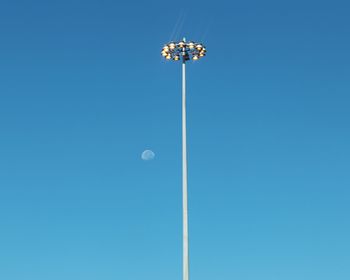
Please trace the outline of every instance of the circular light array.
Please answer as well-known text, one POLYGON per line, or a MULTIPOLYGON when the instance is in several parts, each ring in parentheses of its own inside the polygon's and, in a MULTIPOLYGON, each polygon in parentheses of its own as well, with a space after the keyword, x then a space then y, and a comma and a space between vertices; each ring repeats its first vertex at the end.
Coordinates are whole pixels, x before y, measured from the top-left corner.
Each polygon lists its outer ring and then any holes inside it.
POLYGON ((177 43, 175 42, 171 42, 165 45, 160 54, 168 60, 176 60, 174 61, 180 60, 181 57, 185 60, 197 60, 205 56, 206 54, 206 49, 204 45, 199 43, 181 41, 177 43))

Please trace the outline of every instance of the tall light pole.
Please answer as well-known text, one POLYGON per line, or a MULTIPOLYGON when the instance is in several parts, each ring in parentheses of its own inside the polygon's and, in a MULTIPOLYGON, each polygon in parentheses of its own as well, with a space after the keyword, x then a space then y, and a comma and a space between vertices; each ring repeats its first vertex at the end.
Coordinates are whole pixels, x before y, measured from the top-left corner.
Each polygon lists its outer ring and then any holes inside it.
POLYGON ((178 42, 170 42, 164 46, 161 52, 162 56, 166 58, 167 60, 182 61, 182 180, 183 202, 183 280, 189 280, 189 264, 188 219, 188 201, 187 178, 187 149, 186 126, 186 61, 193 60, 198 60, 206 55, 206 48, 202 44, 193 42, 186 42, 185 37, 182 41, 178 42))

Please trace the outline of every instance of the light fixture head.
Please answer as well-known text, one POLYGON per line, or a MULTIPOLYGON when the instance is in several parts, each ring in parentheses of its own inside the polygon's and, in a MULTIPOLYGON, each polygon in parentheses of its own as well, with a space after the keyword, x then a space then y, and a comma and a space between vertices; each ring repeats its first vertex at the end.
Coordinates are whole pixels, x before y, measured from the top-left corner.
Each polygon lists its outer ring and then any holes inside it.
POLYGON ((187 43, 185 39, 178 42, 170 42, 164 46, 160 54, 168 60, 172 60, 176 61, 180 60, 184 61, 191 60, 197 60, 205 56, 206 54, 206 49, 203 44, 194 42, 192 41, 188 42, 187 43))

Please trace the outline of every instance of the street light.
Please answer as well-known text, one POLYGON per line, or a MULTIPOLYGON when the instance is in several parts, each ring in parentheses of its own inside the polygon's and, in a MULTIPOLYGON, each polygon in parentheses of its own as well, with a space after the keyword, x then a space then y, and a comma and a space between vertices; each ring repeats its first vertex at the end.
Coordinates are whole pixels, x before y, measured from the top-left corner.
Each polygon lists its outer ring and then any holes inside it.
POLYGON ((188 205, 187 182, 187 151, 186 128, 186 61, 193 60, 198 60, 206 55, 206 49, 202 44, 194 42, 186 42, 185 37, 182 41, 178 42, 171 42, 165 45, 160 54, 168 60, 182 61, 182 174, 183 182, 182 186, 183 190, 183 280, 189 280, 189 265, 188 242, 188 205))

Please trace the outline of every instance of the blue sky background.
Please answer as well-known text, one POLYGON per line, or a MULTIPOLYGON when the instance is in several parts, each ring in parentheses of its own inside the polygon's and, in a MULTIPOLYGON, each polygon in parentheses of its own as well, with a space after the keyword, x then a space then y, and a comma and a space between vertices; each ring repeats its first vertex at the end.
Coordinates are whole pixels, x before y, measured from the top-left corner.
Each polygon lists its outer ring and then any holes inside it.
POLYGON ((162 61, 159 53, 163 44, 169 41, 173 33, 206 43, 209 54, 204 60, 188 64, 188 123, 191 279, 290 280, 350 279, 350 131, 350 78, 349 1, 215 1, 189 2, 139 1, 19 1, 1 0, 0 5, 0 278, 8 280, 138 279, 169 280, 181 279, 182 250, 181 237, 181 64, 162 61), (153 161, 144 162, 139 158, 144 149, 152 149, 157 155, 153 161), (175 28, 177 22, 183 22, 182 28, 175 28))

